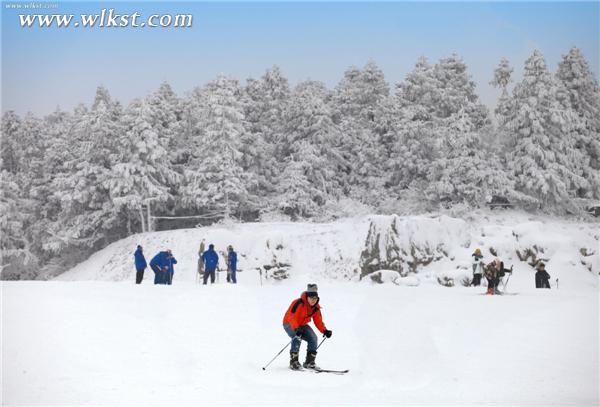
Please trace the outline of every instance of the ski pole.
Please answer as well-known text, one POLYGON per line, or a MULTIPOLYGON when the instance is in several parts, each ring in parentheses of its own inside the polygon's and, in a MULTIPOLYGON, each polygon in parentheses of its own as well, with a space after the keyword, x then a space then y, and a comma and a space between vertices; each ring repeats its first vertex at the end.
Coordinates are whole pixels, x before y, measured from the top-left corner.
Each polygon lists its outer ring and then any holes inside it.
POLYGON ((294 339, 293 337, 292 340, 285 345, 285 347, 280 350, 275 356, 272 360, 263 367, 262 366, 262 370, 266 370, 266 369, 281 353, 291 344, 294 339))
POLYGON ((322 341, 320 342, 316 349, 318 349, 323 343, 327 338, 328 337, 323 337, 322 341))

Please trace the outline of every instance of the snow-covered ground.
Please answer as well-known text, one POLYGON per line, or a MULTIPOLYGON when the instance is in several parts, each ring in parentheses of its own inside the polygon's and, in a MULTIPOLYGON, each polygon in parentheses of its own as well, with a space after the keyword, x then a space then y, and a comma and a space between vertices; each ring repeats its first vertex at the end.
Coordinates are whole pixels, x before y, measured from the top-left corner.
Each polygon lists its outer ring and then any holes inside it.
POLYGON ((346 220, 329 224, 247 224, 136 235, 110 245, 53 282, 2 282, 2 403, 8 405, 61 404, 178 405, 394 405, 408 404, 599 405, 599 301, 597 264, 597 230, 596 226, 515 216, 481 219, 474 223, 440 220, 440 225, 458 225, 452 233, 419 232, 419 218, 401 219, 413 243, 425 238, 449 256, 394 284, 374 284, 368 279, 359 280, 351 269, 357 266, 370 224, 369 219, 346 220), (334 334, 320 347, 317 361, 322 367, 351 369, 345 376, 289 371, 287 348, 265 372, 261 368, 289 341, 281 326, 284 311, 311 281, 319 284, 324 321, 334 334), (506 291, 517 295, 485 296, 483 287, 442 287, 432 275, 455 272, 467 264, 473 247, 493 248, 516 269, 506 291), (197 247, 202 237, 222 249, 233 243, 240 256, 239 285, 227 285, 222 277, 216 285, 202 286, 195 283, 197 247), (148 259, 159 249, 171 248, 178 259, 173 286, 153 286, 149 270, 142 285, 134 285, 133 252, 137 243, 144 245, 148 259), (552 290, 535 290, 532 267, 516 258, 515 252, 534 245, 544 251, 553 285, 552 290), (289 278, 281 282, 262 278, 255 268, 273 259, 292 264, 289 278), (581 247, 596 254, 580 257, 581 247), (554 277, 560 277, 558 290, 554 277))
POLYGON ((334 335, 320 347, 317 361, 322 367, 351 369, 349 375, 339 376, 289 371, 287 350, 265 371, 260 370, 288 341, 280 323, 288 305, 305 287, 303 282, 261 286, 240 274, 240 285, 199 286, 194 283, 179 283, 172 286, 135 285, 131 282, 3 282, 2 361, 4 404, 209 405, 313 405, 488 404, 599 405, 598 294, 596 289, 522 290, 518 295, 484 296, 481 288, 447 288, 439 286, 404 287, 347 283, 320 283, 324 320, 334 335))

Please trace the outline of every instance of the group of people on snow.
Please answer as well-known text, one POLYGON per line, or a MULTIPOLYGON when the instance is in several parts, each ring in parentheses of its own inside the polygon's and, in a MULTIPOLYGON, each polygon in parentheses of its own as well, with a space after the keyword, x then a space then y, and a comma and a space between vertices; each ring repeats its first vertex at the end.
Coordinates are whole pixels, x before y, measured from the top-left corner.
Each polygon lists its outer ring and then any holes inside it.
MULTIPOLYGON (((219 257, 217 253, 214 249, 214 244, 209 244, 208 250, 205 250, 205 243, 203 239, 199 247, 198 256, 198 277, 203 279, 203 285, 206 285, 210 276, 211 285, 215 282, 215 274, 218 269, 219 261, 219 257)), ((227 282, 230 283, 237 284, 237 254, 234 250, 232 244, 227 247, 226 261, 227 271, 227 282)))
MULTIPOLYGON (((161 251, 154 256, 150 262, 150 267, 154 273, 154 284, 162 284, 171 285, 173 280, 174 272, 174 265, 178 263, 169 248, 165 251, 161 251)), ((219 257, 214 248, 214 244, 209 244, 208 250, 205 250, 205 244, 203 239, 199 247, 198 271, 198 276, 202 278, 204 286, 206 285, 210 276, 211 284, 215 282, 215 272, 217 271, 219 263, 219 257)), ((231 245, 228 245, 226 260, 227 266, 227 281, 237 285, 237 254, 231 245)), ((134 255, 136 274, 136 284, 140 284, 143 280, 144 272, 148 265, 144 256, 142 246, 138 245, 134 255)))
MULTIPOLYGON (((510 269, 506 269, 500 258, 496 257, 493 261, 486 265, 483 260, 483 256, 480 249, 478 247, 472 255, 472 263, 473 279, 470 285, 475 286, 480 286, 482 276, 485 276, 488 282, 487 292, 486 293, 490 295, 497 294, 502 294, 498 287, 503 277, 508 273, 512 273, 512 266, 510 269)), ((540 262, 537 267, 537 271, 535 275, 535 280, 536 288, 550 288, 550 276, 545 269, 545 264, 540 262)))

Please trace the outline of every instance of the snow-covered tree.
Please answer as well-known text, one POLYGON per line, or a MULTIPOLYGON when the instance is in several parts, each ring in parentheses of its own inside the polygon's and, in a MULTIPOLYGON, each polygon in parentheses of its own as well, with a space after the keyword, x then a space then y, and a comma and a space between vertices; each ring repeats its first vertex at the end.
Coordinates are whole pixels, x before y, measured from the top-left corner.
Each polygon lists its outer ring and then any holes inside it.
MULTIPOLYGON (((304 186, 309 189, 302 193, 296 192, 297 196, 302 196, 312 202, 296 202, 296 208, 311 208, 324 205, 327 199, 340 197, 344 187, 342 174, 348 172, 348 164, 341 155, 336 147, 341 136, 339 129, 332 120, 326 99, 329 92, 321 82, 307 81, 299 84, 294 91, 285 118, 284 138, 279 147, 280 155, 285 157, 285 165, 281 172, 282 180, 291 173, 297 174, 301 172, 308 181, 293 187, 295 191, 304 186)), ((288 200, 286 196, 289 191, 289 182, 279 182, 279 205, 281 209, 288 200)), ((306 216, 298 209, 297 215, 306 216)))
POLYGON ((577 114, 580 122, 575 147, 585 152, 586 159, 583 164, 584 175, 590 182, 590 191, 584 189, 577 192, 581 196, 592 195, 600 199, 600 88, 596 79, 593 75, 583 54, 578 48, 574 47, 567 54, 562 56, 556 75, 557 79, 566 92, 569 105, 577 114))
POLYGON ((0 145, 0 158, 2 161, 2 169, 14 174, 19 171, 19 164, 21 161, 20 151, 21 152, 20 142, 18 138, 21 125, 21 118, 13 111, 7 111, 2 115, 1 134, 2 139, 0 145))
POLYGON ((168 99, 161 99, 160 95, 165 91, 163 83, 157 94, 152 95, 148 100, 134 100, 126 110, 123 118, 124 132, 119 135, 119 147, 115 162, 112 170, 113 176, 109 183, 110 193, 116 209, 125 209, 138 214, 142 231, 152 230, 152 223, 151 212, 173 198, 170 187, 176 184, 179 179, 179 175, 172 167, 169 152, 169 146, 174 135, 173 129, 178 123, 174 110, 169 110, 168 99))
POLYGON ((364 202, 373 203, 380 199, 383 183, 382 179, 383 146, 376 131, 376 116, 389 95, 389 87, 380 68, 373 61, 369 61, 362 69, 351 67, 345 72, 343 78, 333 91, 330 103, 334 121, 339 126, 342 136, 337 147, 350 167, 347 176, 351 196, 364 202))
POLYGON ((447 120, 447 126, 441 126, 438 131, 438 135, 441 139, 441 148, 443 152, 432 165, 429 174, 430 183, 427 192, 431 199, 438 202, 444 199, 449 199, 453 202, 463 202, 475 207, 482 205, 487 197, 497 194, 506 196, 511 188, 511 182, 505 173, 499 156, 492 154, 482 146, 480 131, 466 114, 460 112, 447 120))
POLYGON ((569 106, 560 102, 558 97, 559 87, 548 69, 541 53, 537 50, 526 60, 523 79, 514 89, 511 112, 505 125, 512 133, 512 147, 509 153, 509 165, 516 179, 516 189, 529 196, 540 206, 554 207, 567 205, 571 191, 584 187, 588 183, 582 176, 582 171, 578 168, 583 158, 575 148, 576 116, 569 106))
POLYGON ((269 210, 269 199, 263 198, 273 195, 279 174, 280 158, 276 155, 277 145, 281 142, 284 125, 284 116, 289 102, 290 92, 288 81, 283 75, 279 67, 273 65, 259 80, 249 79, 245 88, 243 100, 245 120, 247 130, 242 137, 241 147, 243 167, 246 171, 255 175, 257 183, 250 190, 252 195, 263 197, 255 202, 261 210, 269 210))
POLYGON ((241 140, 245 133, 243 107, 241 101, 241 90, 237 81, 220 76, 208 84, 201 92, 201 109, 196 113, 199 115, 195 130, 192 148, 192 158, 185 171, 185 185, 182 189, 184 203, 190 207, 222 210, 226 216, 239 209, 240 204, 248 200, 248 186, 254 181, 242 168, 241 140))
POLYGON ((92 247, 100 242, 106 242, 110 231, 120 227, 122 220, 110 197, 110 185, 113 176, 112 167, 118 152, 118 139, 123 130, 121 124, 122 109, 118 102, 113 101, 105 88, 99 86, 91 111, 80 107, 75 112, 69 136, 70 142, 62 168, 53 180, 52 185, 54 190, 53 197, 60 203, 61 212, 49 231, 51 235, 45 245, 47 249, 57 252, 70 245, 92 247))

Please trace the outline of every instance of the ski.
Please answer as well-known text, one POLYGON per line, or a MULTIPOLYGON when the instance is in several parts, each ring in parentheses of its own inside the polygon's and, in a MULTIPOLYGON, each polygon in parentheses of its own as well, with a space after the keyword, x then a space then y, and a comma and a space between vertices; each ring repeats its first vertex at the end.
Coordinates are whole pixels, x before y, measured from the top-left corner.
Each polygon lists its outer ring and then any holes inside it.
POLYGON ((326 369, 318 368, 310 368, 312 369, 306 368, 302 368, 298 369, 292 369, 290 370, 299 371, 304 371, 316 373, 329 373, 334 374, 341 375, 345 374, 349 372, 349 369, 341 370, 326 369))
POLYGON ((345 374, 349 372, 349 369, 341 370, 323 369, 320 368, 316 369, 309 369, 312 370, 316 373, 327 373, 338 374, 340 375, 345 374))

